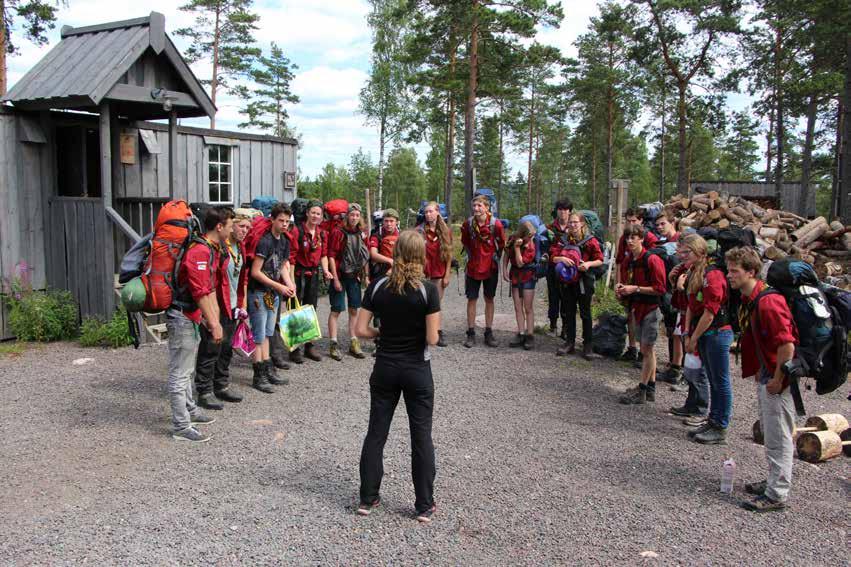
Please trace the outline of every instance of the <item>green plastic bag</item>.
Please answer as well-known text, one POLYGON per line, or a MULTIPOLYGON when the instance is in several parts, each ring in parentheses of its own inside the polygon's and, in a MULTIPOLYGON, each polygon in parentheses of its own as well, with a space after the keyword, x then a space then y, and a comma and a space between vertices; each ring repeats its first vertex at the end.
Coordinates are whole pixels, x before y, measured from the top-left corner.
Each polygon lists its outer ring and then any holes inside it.
POLYGON ((301 306, 297 298, 293 297, 287 300, 287 310, 281 314, 279 329, 284 344, 291 352, 305 343, 321 339, 321 333, 318 316, 313 305, 301 306))

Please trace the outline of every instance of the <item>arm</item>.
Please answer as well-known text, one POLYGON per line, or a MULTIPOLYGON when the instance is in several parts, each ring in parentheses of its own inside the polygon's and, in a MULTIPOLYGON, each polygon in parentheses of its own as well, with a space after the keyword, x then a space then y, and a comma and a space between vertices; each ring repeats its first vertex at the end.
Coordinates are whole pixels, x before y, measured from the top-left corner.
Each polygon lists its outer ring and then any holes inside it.
MULTIPOLYGON (((280 283, 273 280, 262 272, 262 267, 265 260, 262 256, 255 256, 251 268, 251 277, 263 285, 270 288, 274 289, 280 293, 285 293, 284 286, 280 283)), ((289 272, 289 261, 284 264, 289 272)), ((288 274, 284 281, 291 281, 288 274)))
POLYGON ((391 266, 393 265, 393 260, 379 253, 377 247, 370 247, 370 259, 375 262, 387 264, 391 266))
POLYGON ((342 291, 342 286, 340 282, 338 274, 336 265, 336 261, 333 257, 329 256, 328 259, 328 267, 332 277, 330 279, 332 280, 332 284, 337 292, 342 291))
POLYGON ((592 240, 588 242, 589 250, 589 260, 581 262, 578 267, 580 271, 586 271, 589 269, 603 265, 603 254, 596 240, 592 240))
POLYGON ((223 337, 223 331, 220 322, 220 314, 215 291, 198 299, 197 303, 202 313, 204 319, 212 335, 213 342, 217 344, 221 342, 223 337))
POLYGON ((322 254, 320 260, 321 265, 325 279, 330 281, 335 279, 335 275, 329 270, 329 237, 328 233, 318 228, 316 229, 320 231, 320 237, 322 254))
POLYGON ((355 326, 355 333, 359 338, 372 339, 379 336, 379 331, 370 325, 373 315, 372 311, 365 308, 361 308, 358 313, 355 326))
POLYGON ((526 263, 523 259, 523 245, 522 240, 519 246, 515 245, 513 250, 515 261, 518 267, 523 267, 526 263))
MULTIPOLYGON (((436 345, 439 339, 440 319, 440 311, 427 315, 426 316, 426 343, 431 346, 436 345)), ((360 316, 358 320, 360 320, 360 316)))
POLYGON ((509 274, 509 254, 503 254, 500 261, 502 265, 503 279, 506 281, 510 281, 509 274))
POLYGON ((290 268, 289 261, 286 261, 281 268, 281 277, 284 283, 282 287, 281 293, 287 297, 293 297, 296 293, 296 287, 293 282, 291 275, 292 270, 290 268))
POLYGON ((792 359, 795 352, 795 344, 790 342, 779 346, 777 350, 777 363, 773 378, 765 385, 769 394, 780 394, 786 386, 786 377, 783 371, 783 364, 792 359))
POLYGON ((695 329, 689 336, 687 344, 687 348, 691 353, 696 349, 699 338, 703 335, 710 326, 715 315, 707 309, 704 309, 695 329))

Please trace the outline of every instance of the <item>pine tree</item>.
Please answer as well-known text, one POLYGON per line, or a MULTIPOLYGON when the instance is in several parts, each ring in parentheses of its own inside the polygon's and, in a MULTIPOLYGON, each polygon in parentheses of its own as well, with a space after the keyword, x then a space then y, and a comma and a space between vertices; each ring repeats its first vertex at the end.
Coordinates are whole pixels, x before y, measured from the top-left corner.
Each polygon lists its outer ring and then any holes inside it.
POLYGON ((46 31, 54 29, 58 7, 67 5, 67 0, 59 0, 52 2, 41 0, 0 0, 0 98, 7 93, 7 55, 14 55, 18 53, 17 43, 13 39, 12 33, 17 29, 21 28, 26 39, 38 45, 43 45, 47 43, 46 31))
POLYGON ((258 66, 250 71, 251 76, 258 87, 253 90, 252 99, 240 112, 248 117, 247 121, 239 125, 240 128, 255 127, 267 132, 275 136, 285 138, 296 138, 294 130, 287 125, 288 114, 285 105, 299 103, 299 97, 291 92, 292 70, 299 68, 285 56, 282 49, 273 42, 271 46, 270 56, 260 56, 257 61, 258 66))

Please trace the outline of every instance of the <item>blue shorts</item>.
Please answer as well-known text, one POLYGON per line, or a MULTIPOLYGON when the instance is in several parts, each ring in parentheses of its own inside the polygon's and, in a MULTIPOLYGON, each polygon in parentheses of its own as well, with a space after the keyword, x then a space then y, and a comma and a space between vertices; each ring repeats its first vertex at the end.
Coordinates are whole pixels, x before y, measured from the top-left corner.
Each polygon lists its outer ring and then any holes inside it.
POLYGON ((342 276, 340 280, 342 291, 337 292, 333 285, 329 285, 329 299, 332 312, 339 313, 343 312, 346 308, 346 302, 349 309, 360 309, 362 297, 361 285, 358 279, 350 277, 342 276))
POLYGON ((512 289, 527 290, 532 290, 536 289, 537 279, 534 278, 526 282, 520 282, 516 284, 512 284, 512 289))
POLYGON ((248 306, 249 319, 255 344, 259 345, 268 337, 274 336, 278 321, 278 310, 280 299, 277 293, 274 294, 274 307, 272 310, 268 309, 264 301, 265 290, 259 289, 260 290, 249 291, 247 300, 248 306))

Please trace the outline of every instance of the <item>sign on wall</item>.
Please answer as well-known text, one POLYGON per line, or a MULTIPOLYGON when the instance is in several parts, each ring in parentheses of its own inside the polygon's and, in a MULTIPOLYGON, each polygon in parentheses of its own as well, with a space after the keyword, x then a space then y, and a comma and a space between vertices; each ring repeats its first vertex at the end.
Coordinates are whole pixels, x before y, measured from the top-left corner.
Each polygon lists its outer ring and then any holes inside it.
POLYGON ((134 165, 136 162, 137 134, 122 133, 120 136, 120 159, 122 164, 134 165))

